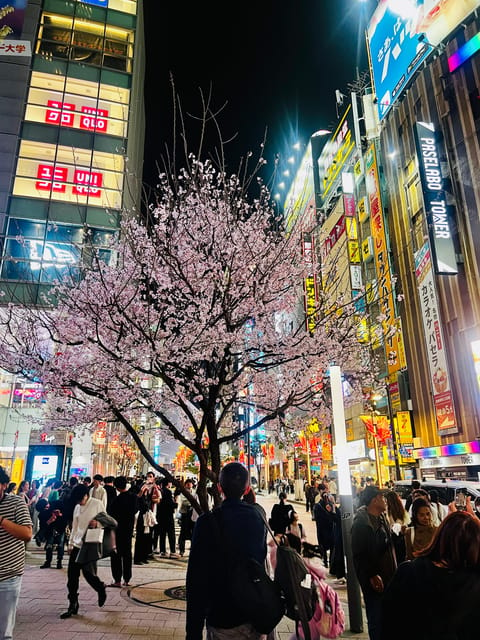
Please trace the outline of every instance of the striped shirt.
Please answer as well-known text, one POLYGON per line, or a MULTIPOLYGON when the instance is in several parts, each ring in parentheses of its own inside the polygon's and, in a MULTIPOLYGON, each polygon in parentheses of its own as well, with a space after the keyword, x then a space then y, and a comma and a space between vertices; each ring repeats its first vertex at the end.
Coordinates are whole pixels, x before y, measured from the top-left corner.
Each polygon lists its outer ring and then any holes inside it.
MULTIPOLYGON (((0 581, 17 576, 23 575, 25 562, 25 542, 16 538, 0 527, 0 581)), ((3 517, 19 525, 32 526, 32 522, 30 516, 28 506, 23 498, 12 494, 4 494, 3 498, 0 502, 0 518, 3 517)))

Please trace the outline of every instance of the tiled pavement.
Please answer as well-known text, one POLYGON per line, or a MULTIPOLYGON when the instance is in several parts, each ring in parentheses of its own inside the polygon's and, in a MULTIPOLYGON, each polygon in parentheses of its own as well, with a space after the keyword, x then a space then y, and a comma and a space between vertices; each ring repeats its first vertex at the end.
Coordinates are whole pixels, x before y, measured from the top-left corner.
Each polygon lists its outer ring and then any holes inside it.
MULTIPOLYGON (((79 598, 80 606, 78 615, 66 620, 58 618, 68 605, 66 594, 66 569, 39 569, 44 559, 44 551, 30 544, 28 549, 26 570, 24 575, 13 640, 145 640, 166 639, 177 640, 184 639, 185 611, 185 601, 174 596, 182 594, 185 578, 187 559, 159 559, 142 566, 134 565, 132 587, 119 589, 110 587, 107 591, 107 601, 103 608, 98 607, 96 594, 81 577, 79 598)), ((341 637, 367 640, 366 622, 362 633, 349 632, 347 593, 345 586, 339 586, 332 582, 340 597, 346 611, 347 629, 341 637)), ((285 617, 277 628, 277 640, 289 640, 294 630, 294 622, 285 617)), ((315 543, 315 528, 303 506, 298 504, 296 508, 306 529, 308 539, 315 543)), ((99 562, 99 575, 108 585, 111 581, 111 574, 108 560, 99 562)), ((259 496, 258 500, 268 513, 276 500, 274 496, 259 496)))

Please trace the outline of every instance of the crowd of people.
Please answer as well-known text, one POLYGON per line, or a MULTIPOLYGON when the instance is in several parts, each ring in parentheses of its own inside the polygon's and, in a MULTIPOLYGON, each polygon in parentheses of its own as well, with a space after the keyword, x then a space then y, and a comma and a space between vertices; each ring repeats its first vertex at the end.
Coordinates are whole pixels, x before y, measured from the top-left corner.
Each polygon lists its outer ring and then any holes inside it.
MULTIPOLYGON (((173 489, 168 478, 158 478, 153 471, 136 478, 95 476, 61 482, 55 479, 45 483, 23 481, 16 487, 0 466, 0 638, 11 637, 24 567, 26 544, 32 537, 46 551, 42 569, 63 568, 65 552, 68 548, 67 586, 68 608, 60 615, 64 620, 79 613, 80 574, 96 593, 100 608, 106 603, 108 587, 129 586, 134 564, 142 565, 158 558, 177 558, 188 552, 186 541, 191 540, 187 576, 187 640, 200 640, 205 623, 211 639, 235 636, 240 629, 243 637, 257 640, 261 635, 236 611, 228 610, 221 556, 214 544, 208 513, 198 515, 189 498, 195 498, 195 480, 185 479, 182 492, 173 489), (97 559, 110 558, 112 581, 108 586, 97 575, 97 559)), ((394 640, 403 636, 404 628, 396 623, 397 603, 413 599, 422 605, 413 616, 408 635, 414 640, 470 640, 476 635, 480 620, 477 604, 480 593, 480 501, 443 505, 435 491, 426 492, 415 479, 406 501, 401 500, 390 483, 380 489, 370 477, 357 486, 351 537, 353 564, 363 596, 370 640, 394 640)), ((345 582, 346 572, 342 530, 342 513, 335 478, 322 477, 305 484, 305 512, 301 514, 285 489, 288 483, 278 482, 278 500, 268 517, 248 483, 248 474, 240 463, 228 463, 220 476, 222 527, 239 549, 247 548, 249 554, 262 563, 268 555, 267 532, 270 527, 273 538, 285 538, 287 544, 302 553, 308 543, 302 517, 307 515, 315 521, 317 554, 325 570, 340 583, 345 582)))
MULTIPOLYGON (((78 478, 74 476, 67 482, 51 479, 44 483, 23 481, 17 485, 11 482, 4 469, 0 468, 0 638, 10 638, 13 630, 16 608, 25 561, 26 543, 34 539, 38 547, 44 547, 46 557, 40 569, 63 569, 65 552, 68 551, 67 582, 68 609, 59 616, 64 619, 77 614, 79 609, 79 579, 81 574, 98 595, 98 605, 102 608, 107 598, 107 587, 129 586, 132 578, 132 566, 167 557, 167 541, 170 558, 178 558, 186 553, 186 541, 191 539, 195 520, 198 515, 188 498, 178 491, 173 491, 171 482, 150 472, 144 477, 132 478, 96 475, 91 477, 78 478), (110 558, 112 582, 106 585, 97 575, 97 559, 110 558), (175 524, 175 516, 180 520, 178 539, 175 524)), ((195 480, 187 479, 184 483, 185 492, 195 498, 195 480)))

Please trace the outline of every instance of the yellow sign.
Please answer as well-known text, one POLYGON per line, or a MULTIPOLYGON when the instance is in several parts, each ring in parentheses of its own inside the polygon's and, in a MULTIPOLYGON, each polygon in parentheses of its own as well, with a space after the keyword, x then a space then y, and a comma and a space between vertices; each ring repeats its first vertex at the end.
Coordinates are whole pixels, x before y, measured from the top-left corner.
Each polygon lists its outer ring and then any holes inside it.
POLYGON ((400 364, 398 340, 398 331, 396 325, 392 278, 388 255, 387 239, 384 222, 384 213, 381 198, 381 194, 375 147, 372 143, 367 152, 365 166, 366 173, 365 177, 370 214, 370 225, 373 242, 371 247, 374 252, 377 279, 380 314, 383 319, 382 324, 387 365, 389 375, 400 370, 400 364))
POLYGON ((346 227, 347 237, 350 240, 357 240, 358 238, 357 220, 355 218, 351 217, 346 217, 345 220, 346 227))
POLYGON ((351 263, 360 263, 360 258, 359 243, 356 241, 348 241, 348 245, 349 261, 351 263))

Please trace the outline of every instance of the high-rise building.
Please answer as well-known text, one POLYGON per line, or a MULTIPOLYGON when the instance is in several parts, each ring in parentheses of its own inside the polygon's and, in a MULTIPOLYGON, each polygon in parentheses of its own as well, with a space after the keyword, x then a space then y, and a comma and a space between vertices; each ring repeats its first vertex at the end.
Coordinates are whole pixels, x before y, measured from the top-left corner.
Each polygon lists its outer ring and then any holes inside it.
MULTIPOLYGON (((139 210, 145 126, 143 96, 145 56, 142 0, 0 0, 0 288, 5 294, 3 300, 17 300, 33 304, 40 303, 42 293, 54 279, 76 270, 98 248, 104 261, 112 260, 108 247, 123 212, 139 210)), ((0 464, 4 458, 13 459, 11 447, 16 447, 18 456, 28 445, 29 428, 22 428, 23 421, 9 419, 16 402, 15 389, 25 388, 25 381, 7 379, 0 381, 0 464)), ((25 409, 29 402, 41 406, 38 394, 22 393, 20 403, 25 409)))

